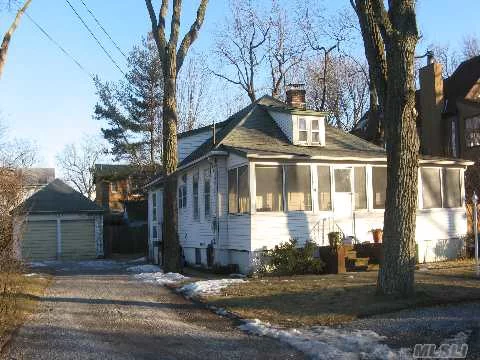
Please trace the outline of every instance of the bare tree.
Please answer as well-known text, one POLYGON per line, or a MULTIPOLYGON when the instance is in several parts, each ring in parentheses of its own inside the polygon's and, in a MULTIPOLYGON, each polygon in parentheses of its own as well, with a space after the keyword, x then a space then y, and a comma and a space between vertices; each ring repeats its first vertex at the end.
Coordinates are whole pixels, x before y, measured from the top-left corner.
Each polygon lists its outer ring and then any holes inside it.
POLYGON ((207 95, 210 83, 210 72, 206 66, 204 60, 201 56, 195 54, 195 56, 191 57, 178 75, 177 93, 179 123, 178 128, 180 132, 191 130, 202 124, 209 122, 211 108, 209 105, 209 100, 207 95))
POLYGON ((292 24, 285 8, 282 8, 276 0, 272 0, 272 8, 270 12, 270 30, 267 36, 267 56, 270 67, 271 95, 277 98, 283 94, 282 88, 284 88, 289 74, 297 69, 304 59, 306 47, 299 34, 300 29, 296 29, 292 24))
POLYGON ((94 173, 95 165, 106 152, 107 150, 103 143, 99 140, 85 137, 79 145, 73 144, 66 145, 62 151, 56 155, 57 164, 62 171, 64 180, 71 184, 78 191, 91 200, 95 192, 94 173))
POLYGON ((388 1, 388 6, 381 0, 351 0, 360 22, 366 55, 370 70, 374 70, 373 79, 378 92, 384 99, 385 134, 387 155, 387 183, 384 222, 384 259, 378 275, 377 290, 380 294, 403 296, 411 295, 414 290, 415 246, 415 236, 418 176, 418 157, 419 143, 416 127, 414 57, 418 36, 415 7, 416 0, 404 0, 388 1))
POLYGON ((152 27, 152 33, 156 41, 162 66, 164 81, 163 106, 163 168, 166 179, 164 187, 164 204, 163 208, 164 214, 163 243, 163 262, 165 271, 177 272, 181 271, 181 256, 177 228, 176 181, 174 173, 177 168, 177 121, 178 123, 176 96, 177 84, 177 76, 183 64, 190 47, 196 39, 204 20, 208 0, 200 0, 195 19, 189 30, 185 35, 179 46, 178 46, 182 0, 173 0, 173 5, 170 28, 170 36, 168 42, 165 33, 166 18, 169 6, 169 0, 162 0, 158 19, 151 0, 145 0, 152 27))
POLYGON ((228 73, 222 73, 212 69, 212 73, 230 83, 241 87, 246 93, 252 102, 256 102, 256 79, 258 71, 266 57, 266 50, 265 46, 270 27, 268 23, 266 23, 260 18, 250 2, 242 0, 240 1, 231 1, 231 17, 226 20, 227 26, 217 34, 216 50, 215 51, 224 65, 231 71, 228 73))
POLYGON ((23 15, 30 4, 32 0, 27 0, 24 4, 17 12, 16 16, 11 25, 7 31, 4 35, 0 48, 0 78, 1 78, 6 61, 8 51, 12 36, 17 28, 23 15))
MULTIPOLYGON (((428 47, 433 53, 435 58, 442 66, 442 76, 445 78, 449 77, 456 69, 461 62, 462 61, 460 55, 457 51, 453 49, 447 44, 432 44, 428 47)), ((425 60, 422 57, 419 61, 425 60)))
POLYGON ((462 50, 464 59, 467 60, 469 59, 480 55, 480 40, 476 37, 472 35, 468 35, 463 38, 463 48, 462 50))

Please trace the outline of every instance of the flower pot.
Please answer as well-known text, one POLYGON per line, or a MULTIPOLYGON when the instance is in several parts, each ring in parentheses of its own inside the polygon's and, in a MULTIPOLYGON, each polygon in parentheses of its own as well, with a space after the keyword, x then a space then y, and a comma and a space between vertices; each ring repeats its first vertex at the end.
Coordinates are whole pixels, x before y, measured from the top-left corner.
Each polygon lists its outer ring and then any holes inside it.
POLYGON ((375 244, 377 244, 382 243, 383 237, 383 230, 381 229, 374 229, 373 231, 372 229, 373 240, 375 244))

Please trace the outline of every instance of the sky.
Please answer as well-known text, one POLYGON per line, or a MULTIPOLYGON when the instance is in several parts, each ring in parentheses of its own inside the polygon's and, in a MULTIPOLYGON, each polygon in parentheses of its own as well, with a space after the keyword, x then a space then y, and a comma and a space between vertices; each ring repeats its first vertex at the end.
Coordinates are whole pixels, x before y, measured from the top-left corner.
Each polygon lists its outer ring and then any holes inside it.
MULTIPOLYGON (((83 137, 100 137, 101 122, 92 118, 94 106, 97 100, 93 83, 88 74, 80 69, 41 33, 28 18, 24 17, 12 40, 7 61, 0 84, 0 122, 8 126, 10 138, 18 138, 34 141, 38 149, 39 166, 55 167, 55 156, 68 144, 80 142, 83 137)), ((91 37, 64 0, 33 0, 28 13, 38 23, 59 43, 75 57, 89 73, 100 75, 103 80, 118 80, 122 76, 91 37)), ((460 45, 463 37, 468 34, 480 36, 478 17, 480 10, 480 0, 419 0, 417 7, 417 22, 423 38, 416 52, 423 55, 427 45, 433 43, 448 44, 454 48, 460 45)), ((128 52, 151 28, 144 0, 83 0, 124 52, 128 52)), ((214 35, 228 12, 228 0, 210 0, 203 28, 193 48, 196 53, 211 54, 214 35)), ((126 68, 124 59, 97 26, 79 0, 69 0, 99 38, 122 68, 126 68)), ((182 17, 182 35, 194 19, 198 0, 183 0, 184 11, 182 17)), ((15 14, 3 11, 0 15, 0 34, 5 32, 15 14)), ((349 0, 323 0, 323 7, 332 10, 349 5, 349 0)), ((264 2, 266 7, 271 0, 258 0, 260 5, 264 2)), ((153 0, 156 7, 160 2, 153 0)))

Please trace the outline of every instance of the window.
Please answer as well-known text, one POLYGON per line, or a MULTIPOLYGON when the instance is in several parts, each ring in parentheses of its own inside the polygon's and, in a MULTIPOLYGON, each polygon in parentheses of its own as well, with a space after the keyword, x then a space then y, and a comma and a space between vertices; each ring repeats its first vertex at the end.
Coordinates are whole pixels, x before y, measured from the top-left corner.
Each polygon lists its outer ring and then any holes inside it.
POLYGON ((299 141, 303 142, 307 142, 308 141, 308 137, 307 120, 304 118, 300 118, 299 121, 299 141))
POLYGON ((355 208, 356 210, 361 209, 367 209, 366 183, 366 171, 365 167, 354 167, 354 192, 355 208))
POLYGON ((465 139, 466 145, 467 147, 471 147, 480 146, 480 115, 475 117, 465 119, 465 139))
POLYGON ((387 167, 372 167, 372 176, 373 198, 373 209, 384 209, 385 207, 386 196, 387 178, 387 167))
POLYGON ((423 205, 423 209, 437 208, 442 208, 440 177, 440 168, 421 168, 422 191, 423 205))
POLYGON ((312 211, 311 186, 310 166, 306 165, 296 166, 298 165, 290 165, 285 167, 286 192, 287 200, 287 211, 312 211))
POLYGON ((442 176, 443 180, 443 208, 449 208, 460 207, 462 206, 461 191, 461 186, 460 169, 448 168, 444 168, 442 176))
POLYGON ((318 188, 318 194, 319 210, 331 210, 331 188, 330 167, 328 166, 317 166, 318 188))
POLYGON ((178 205, 179 209, 183 209, 186 208, 187 204, 187 177, 188 176, 184 175, 181 178, 181 183, 178 189, 178 205))
POLYGON ((248 213, 250 210, 249 181, 248 176, 248 166, 244 166, 229 170, 228 176, 229 200, 229 213, 233 214, 236 213, 248 213))
POLYGON ((211 213, 210 192, 210 169, 208 169, 204 171, 204 216, 206 219, 210 218, 211 213))
POLYGON ((198 195, 199 189, 199 175, 197 171, 193 176, 193 184, 192 188, 193 198, 193 207, 194 207, 193 211, 193 215, 194 219, 198 220, 199 218, 199 199, 198 195))
POLYGON ((110 184, 112 194, 113 193, 117 193, 118 191, 118 183, 116 181, 112 181, 110 184))
POLYGON ((311 142, 317 144, 320 142, 320 135, 319 120, 314 120, 311 120, 311 134, 312 138, 311 142))
POLYGON ((201 249, 199 248, 195 248, 195 264, 197 265, 201 265, 201 249))
POLYGON ((351 187, 351 169, 336 169, 334 170, 335 184, 335 191, 338 192, 345 192, 350 193, 352 192, 351 187))
POLYGON ((283 211, 283 175, 282 166, 269 166, 257 165, 255 169, 256 185, 256 210, 259 212, 276 212, 283 211))
POLYGON ((157 193, 153 191, 152 196, 152 237, 153 239, 157 239, 158 238, 157 229, 158 216, 157 213, 157 193))

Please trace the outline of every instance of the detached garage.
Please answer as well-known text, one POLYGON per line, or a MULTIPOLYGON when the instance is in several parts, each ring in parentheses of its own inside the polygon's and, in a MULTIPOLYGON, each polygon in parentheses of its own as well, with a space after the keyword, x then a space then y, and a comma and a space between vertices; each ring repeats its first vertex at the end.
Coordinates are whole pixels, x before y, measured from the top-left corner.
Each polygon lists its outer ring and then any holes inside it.
POLYGON ((19 207, 20 211, 16 218, 16 226, 17 250, 22 259, 29 261, 56 260, 77 260, 94 259, 103 256, 103 210, 93 202, 60 180, 56 179, 30 197, 19 207))

